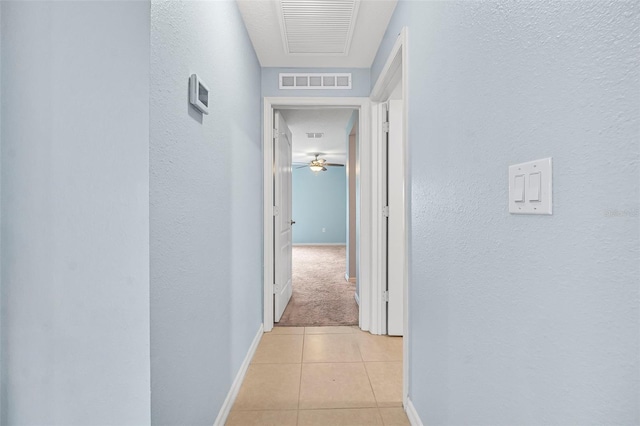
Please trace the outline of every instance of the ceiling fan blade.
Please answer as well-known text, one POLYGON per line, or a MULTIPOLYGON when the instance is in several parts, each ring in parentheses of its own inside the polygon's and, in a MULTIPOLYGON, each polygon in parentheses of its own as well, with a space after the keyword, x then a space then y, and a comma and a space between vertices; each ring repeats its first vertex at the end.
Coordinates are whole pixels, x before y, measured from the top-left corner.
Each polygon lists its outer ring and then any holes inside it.
POLYGON ((322 165, 327 166, 331 166, 344 167, 344 165, 343 164, 333 163, 325 163, 322 165))
POLYGON ((304 165, 302 165, 294 166, 295 170, 296 169, 306 168, 310 166, 307 164, 304 165))

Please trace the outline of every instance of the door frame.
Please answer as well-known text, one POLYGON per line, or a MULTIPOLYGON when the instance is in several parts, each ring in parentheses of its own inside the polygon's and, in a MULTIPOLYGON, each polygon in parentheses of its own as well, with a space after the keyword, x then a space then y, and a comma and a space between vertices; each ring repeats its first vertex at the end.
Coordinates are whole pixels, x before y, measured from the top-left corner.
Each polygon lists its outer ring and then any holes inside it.
POLYGON ((273 115, 275 109, 328 108, 351 108, 359 110, 359 141, 360 205, 359 213, 360 237, 357 256, 359 260, 356 275, 359 282, 359 325, 362 330, 370 330, 372 305, 374 301, 371 294, 372 290, 370 273, 373 261, 370 238, 372 234, 371 219, 373 208, 371 196, 373 192, 371 155, 373 150, 370 141, 371 129, 370 125, 371 107, 369 98, 359 97, 265 97, 263 107, 263 215, 264 219, 263 250, 263 324, 265 332, 272 331, 274 324, 273 280, 274 274, 274 235, 273 212, 273 133, 274 126, 273 115))
MULTIPOLYGON (((373 143, 379 150, 373 154, 379 158, 377 170, 381 170, 382 164, 382 154, 384 133, 382 125, 383 120, 383 109, 381 105, 389 100, 398 81, 402 83, 402 101, 403 107, 402 130, 402 145, 403 153, 405 222, 404 243, 405 249, 403 289, 404 307, 403 330, 403 403, 406 410, 409 399, 409 343, 410 339, 409 316, 409 299, 410 287, 409 268, 411 256, 410 244, 411 226, 411 204, 410 153, 408 127, 409 104, 408 47, 408 27, 403 27, 372 90, 370 97, 372 105, 372 136, 378 140, 373 143)), ((383 230, 383 217, 379 215, 374 218, 372 225, 378 235, 382 236, 383 230)), ((378 303, 380 327, 384 327, 386 334, 386 312, 383 308, 384 304, 378 303)), ((379 172, 376 178, 376 183, 379 190, 376 195, 382 203, 383 174, 379 172)), ((383 245, 379 243, 377 258, 384 259, 383 245)), ((379 282, 382 290, 384 276, 380 276, 379 282)), ((383 270, 380 265, 377 269, 377 274, 383 274, 383 270)))

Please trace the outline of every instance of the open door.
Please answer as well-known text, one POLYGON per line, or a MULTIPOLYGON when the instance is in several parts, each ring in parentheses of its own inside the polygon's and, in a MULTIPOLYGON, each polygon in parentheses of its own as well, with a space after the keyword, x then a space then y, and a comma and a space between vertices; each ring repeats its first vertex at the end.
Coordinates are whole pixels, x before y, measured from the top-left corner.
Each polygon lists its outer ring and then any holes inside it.
POLYGON ((292 163, 291 133, 281 113, 275 110, 274 118, 274 246, 274 322, 279 322, 292 294, 292 176, 291 171, 292 163))
POLYGON ((388 124, 387 177, 388 225, 387 252, 387 288, 388 292, 387 321, 387 333, 391 335, 400 336, 404 335, 403 325, 404 321, 404 290, 405 270, 405 246, 406 230, 405 219, 404 159, 402 125, 403 113, 401 100, 389 100, 388 105, 388 124))

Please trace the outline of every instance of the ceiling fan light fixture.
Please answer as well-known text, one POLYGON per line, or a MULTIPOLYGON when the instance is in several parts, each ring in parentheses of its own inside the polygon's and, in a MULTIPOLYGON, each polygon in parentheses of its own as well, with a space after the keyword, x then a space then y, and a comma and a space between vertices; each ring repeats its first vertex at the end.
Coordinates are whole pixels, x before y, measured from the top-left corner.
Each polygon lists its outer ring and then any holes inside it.
POLYGON ((310 168, 313 172, 319 172, 324 170, 322 169, 326 169, 321 165, 317 164, 312 164, 311 163, 310 168))

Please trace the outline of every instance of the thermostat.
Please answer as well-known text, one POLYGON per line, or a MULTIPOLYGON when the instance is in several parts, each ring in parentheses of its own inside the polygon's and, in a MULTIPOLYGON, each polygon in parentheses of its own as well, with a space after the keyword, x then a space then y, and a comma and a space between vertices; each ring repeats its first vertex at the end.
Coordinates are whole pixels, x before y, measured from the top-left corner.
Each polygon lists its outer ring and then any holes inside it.
POLYGON ((190 103, 204 114, 208 114, 209 94, 209 89, 196 74, 192 74, 190 78, 190 89, 189 93, 190 103))

